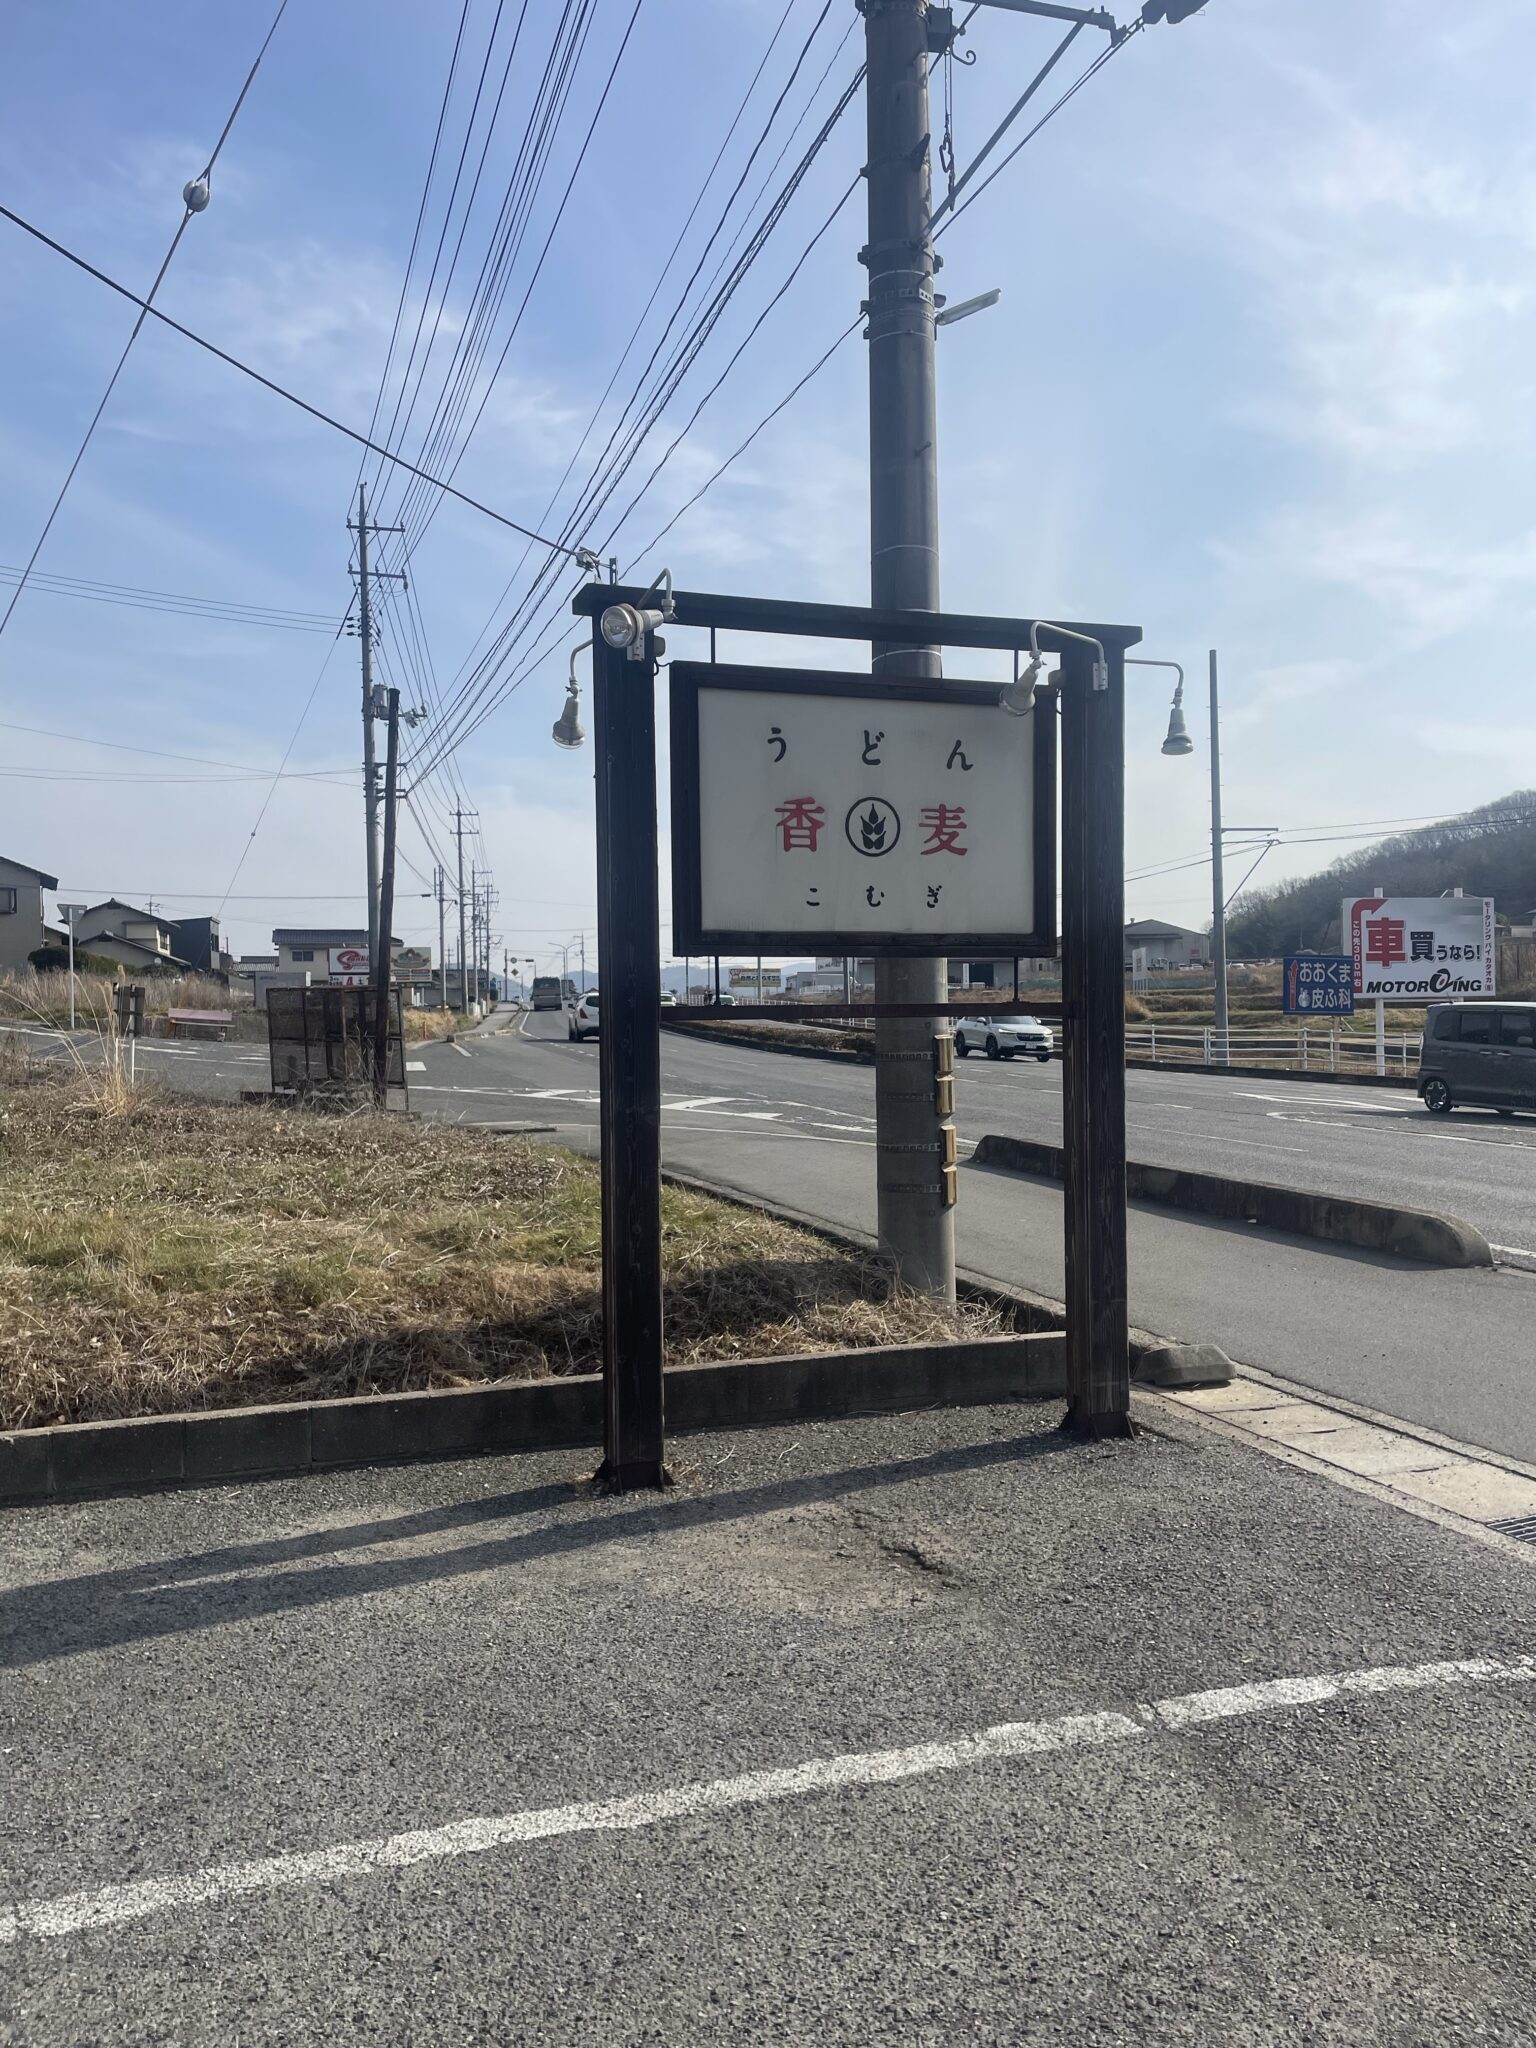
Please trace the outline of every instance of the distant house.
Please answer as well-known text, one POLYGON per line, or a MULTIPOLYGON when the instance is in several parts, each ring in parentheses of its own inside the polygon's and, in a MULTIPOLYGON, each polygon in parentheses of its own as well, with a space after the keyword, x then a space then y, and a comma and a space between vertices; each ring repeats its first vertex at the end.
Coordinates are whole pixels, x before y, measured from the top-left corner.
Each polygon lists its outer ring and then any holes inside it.
POLYGON ((30 955, 46 943, 42 903, 43 892, 57 890, 57 878, 19 862, 0 856, 0 972, 18 972, 26 970, 30 955))
POLYGON ((266 954, 242 954, 236 961, 232 971, 240 979, 253 980, 260 976, 271 976, 278 972, 278 955, 273 952, 266 954))
POLYGON ((188 972, 191 964, 173 949, 171 921, 115 898, 88 907, 75 922, 76 949, 109 958, 136 972, 188 972))
POLYGON ((1210 962, 1210 940, 1206 933, 1151 919, 1128 921, 1123 930, 1123 964, 1126 972, 1133 968, 1135 951, 1144 949, 1148 968, 1204 965, 1210 962))
POLYGON ((282 973, 308 969, 316 982, 328 979, 329 952, 344 948, 367 950, 369 938, 366 928, 323 927, 319 928, 276 928, 272 934, 272 943, 277 955, 277 972, 282 973))
POLYGON ((173 951, 201 973, 217 977, 227 977, 232 968, 229 956, 222 948, 219 921, 215 916, 171 920, 168 927, 173 951))

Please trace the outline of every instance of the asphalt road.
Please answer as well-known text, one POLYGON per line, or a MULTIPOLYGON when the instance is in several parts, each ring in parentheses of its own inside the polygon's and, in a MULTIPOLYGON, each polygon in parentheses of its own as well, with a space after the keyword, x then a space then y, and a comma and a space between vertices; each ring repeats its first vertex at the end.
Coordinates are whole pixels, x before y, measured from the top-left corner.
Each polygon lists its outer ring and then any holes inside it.
MULTIPOLYGON (((1536 1271, 1435 1271, 1254 1229, 1134 1206, 1129 1227, 1132 1320, 1167 1337, 1219 1343, 1234 1360, 1536 1464, 1536 1271)), ((1517 1249, 1536 1245, 1536 1124, 1454 1117, 1446 1137, 1412 1101, 1327 1085, 1131 1073, 1128 1079, 1130 1148, 1137 1157, 1452 1210, 1517 1249), (1481 1178, 1433 1181, 1447 1160, 1453 1173, 1481 1178)), ((872 1234, 875 1227, 872 1073, 870 1069, 663 1034, 663 1153, 672 1167, 839 1227, 872 1234)), ((560 1143, 594 1147, 598 1107, 597 1043, 568 1044, 561 1015, 544 1012, 458 1045, 435 1045, 413 1051, 412 1104, 428 1115, 509 1128, 539 1127, 560 1143)), ((1061 1195, 1055 1186, 965 1166, 956 1234, 961 1263, 970 1274, 1062 1297, 1061 1195)), ((1057 1136, 1060 1067, 972 1059, 960 1065, 956 1100, 964 1141, 990 1130, 1057 1136)), ((267 1060, 257 1045, 160 1047, 145 1041, 145 1068, 175 1085, 222 1093, 262 1085, 267 1060)))
POLYGON ((579 1489, 577 1454, 547 1454, 7 1512, 0 1569, 0 2041, 16 2048, 332 2048, 753 2043, 1271 2048, 1536 2042, 1536 1891, 1529 1809, 1536 1708, 1528 1564, 1173 1421, 1130 1444, 1077 1447, 1050 1432, 1051 1408, 921 1414, 679 1442, 684 1481, 670 1496, 601 1501, 579 1489))

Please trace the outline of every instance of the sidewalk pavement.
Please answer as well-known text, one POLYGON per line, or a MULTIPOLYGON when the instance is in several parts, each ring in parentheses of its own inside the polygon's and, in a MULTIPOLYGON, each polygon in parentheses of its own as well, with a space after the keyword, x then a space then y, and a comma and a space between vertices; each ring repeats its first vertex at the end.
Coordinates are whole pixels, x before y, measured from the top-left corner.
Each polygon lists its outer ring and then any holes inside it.
POLYGON ((575 1453, 499 1459, 9 1513, 0 1576, 0 1722, 8 1824, 0 1835, 0 2042, 59 2043, 859 2043, 1416 2044, 1536 2042, 1536 1888, 1530 1825, 1536 1704, 1531 1564, 1278 1462, 1153 1399, 1138 1442, 1082 1447, 1054 1433, 1055 1407, 947 1411, 675 1441, 679 1486, 665 1497, 592 1497, 575 1453))

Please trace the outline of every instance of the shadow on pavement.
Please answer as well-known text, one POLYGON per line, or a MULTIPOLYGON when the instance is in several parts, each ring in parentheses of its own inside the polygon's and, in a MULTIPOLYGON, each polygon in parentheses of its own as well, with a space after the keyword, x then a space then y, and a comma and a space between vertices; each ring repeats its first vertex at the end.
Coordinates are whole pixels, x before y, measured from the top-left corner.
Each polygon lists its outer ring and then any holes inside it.
POLYGON ((914 1459, 776 1481, 731 1493, 690 1495, 681 1491, 637 1504, 585 1495, 573 1484, 552 1484, 332 1531, 307 1533, 67 1579, 25 1585, 0 1593, 0 1668, 17 1668, 54 1659, 539 1561, 641 1536, 666 1535, 965 1470, 1087 1450, 1101 1456, 1105 1448, 1049 1431, 943 1451, 914 1459), (458 1548, 362 1560, 316 1570, 313 1560, 556 1511, 564 1505, 570 1512, 556 1524, 496 1535, 458 1548), (302 1568, 268 1573, 271 1565, 302 1568))

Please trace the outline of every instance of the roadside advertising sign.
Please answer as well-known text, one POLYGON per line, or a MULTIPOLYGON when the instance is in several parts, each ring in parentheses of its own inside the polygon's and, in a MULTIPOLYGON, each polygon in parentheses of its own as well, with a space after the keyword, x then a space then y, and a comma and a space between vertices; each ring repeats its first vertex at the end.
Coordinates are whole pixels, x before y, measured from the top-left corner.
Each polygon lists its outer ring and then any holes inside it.
POLYGON ((733 990, 740 988, 778 992, 782 986, 782 970, 778 968, 734 966, 729 969, 729 985, 733 990))
POLYGON ((881 952, 1025 956, 1055 951, 1054 716, 1013 716, 998 705, 998 685, 882 680, 860 675, 674 663, 671 669, 675 944, 687 952, 747 951, 863 956, 881 952))
POLYGON ((1354 1015, 1354 965, 1351 955, 1305 955, 1285 957, 1283 983, 1283 1008, 1286 1015, 1354 1015))
POLYGON ((335 947, 328 950, 328 978, 332 986, 359 987, 368 986, 370 981, 369 949, 354 947, 335 947))
POLYGON ((1409 1003, 1495 994, 1496 948, 1493 899, 1469 897, 1344 899, 1342 933, 1351 958, 1355 997, 1409 1003))

